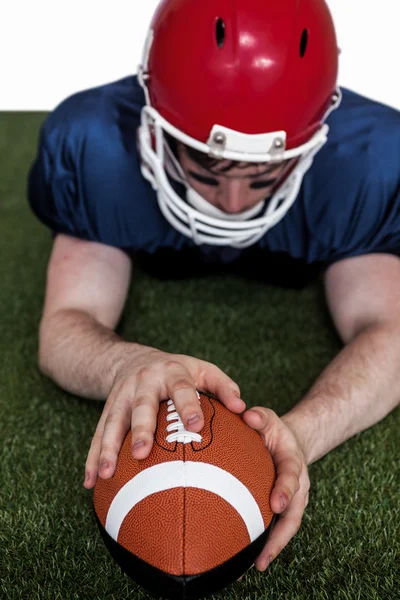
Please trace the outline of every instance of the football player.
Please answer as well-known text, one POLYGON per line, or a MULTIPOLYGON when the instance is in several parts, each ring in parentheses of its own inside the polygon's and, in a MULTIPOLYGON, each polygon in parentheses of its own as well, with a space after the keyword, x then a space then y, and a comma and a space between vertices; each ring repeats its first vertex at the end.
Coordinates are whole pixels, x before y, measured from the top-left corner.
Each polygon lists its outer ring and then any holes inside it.
POLYGON ((138 74, 70 96, 44 121, 37 156, 29 176, 29 198, 33 211, 54 233, 54 244, 48 268, 46 298, 40 328, 40 368, 62 388, 84 397, 106 400, 87 458, 84 487, 93 488, 97 477, 111 478, 126 431, 132 428, 133 457, 144 459, 151 450, 160 400, 171 397, 187 430, 199 432, 204 424, 195 389, 211 392, 261 434, 275 461, 278 476, 270 504, 280 518, 255 566, 263 571, 298 530, 309 496, 308 465, 356 434, 384 418, 399 402, 400 316, 400 112, 337 85, 339 51, 332 18, 324 0, 162 0, 153 19, 138 74), (327 303, 344 347, 300 402, 281 417, 262 406, 246 411, 238 385, 215 365, 188 355, 172 354, 121 339, 114 331, 123 310, 135 261, 151 272, 167 278, 227 272, 298 288, 322 272, 327 303))

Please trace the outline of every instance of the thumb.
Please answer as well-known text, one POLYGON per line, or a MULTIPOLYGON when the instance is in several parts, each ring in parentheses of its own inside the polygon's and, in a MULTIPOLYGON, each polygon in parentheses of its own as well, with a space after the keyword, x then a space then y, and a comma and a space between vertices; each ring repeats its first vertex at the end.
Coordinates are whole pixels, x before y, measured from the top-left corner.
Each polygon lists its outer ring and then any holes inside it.
POLYGON ((270 409, 262 407, 255 407, 250 409, 243 414, 243 418, 247 425, 263 434, 272 427, 276 426, 279 419, 274 411, 270 409))

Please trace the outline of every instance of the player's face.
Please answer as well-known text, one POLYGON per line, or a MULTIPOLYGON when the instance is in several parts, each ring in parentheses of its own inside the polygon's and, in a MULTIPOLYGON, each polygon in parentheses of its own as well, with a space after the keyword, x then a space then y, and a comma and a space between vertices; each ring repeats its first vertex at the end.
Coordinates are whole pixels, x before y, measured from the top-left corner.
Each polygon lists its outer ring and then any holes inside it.
POLYGON ((293 163, 296 159, 275 163, 267 163, 259 165, 248 163, 239 163, 227 172, 221 172, 231 161, 222 160, 212 171, 201 166, 188 155, 186 148, 183 144, 178 144, 178 157, 190 185, 206 200, 219 209, 230 214, 240 213, 252 207, 271 196, 293 163))

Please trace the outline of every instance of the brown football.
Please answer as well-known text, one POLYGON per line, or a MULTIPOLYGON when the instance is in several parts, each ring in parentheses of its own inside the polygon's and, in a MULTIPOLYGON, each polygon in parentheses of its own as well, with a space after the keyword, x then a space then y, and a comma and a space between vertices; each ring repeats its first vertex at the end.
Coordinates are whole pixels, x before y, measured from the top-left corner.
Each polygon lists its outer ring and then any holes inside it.
POLYGON ((140 461, 133 458, 131 451, 131 431, 127 435, 120 452, 114 476, 107 480, 98 478, 94 491, 94 506, 97 522, 107 547, 124 572, 152 593, 170 599, 194 599, 203 597, 228 585, 249 569, 265 544, 274 516, 270 506, 270 496, 275 480, 275 471, 272 459, 259 434, 245 424, 241 417, 226 409, 218 400, 201 393, 200 400, 206 423, 200 434, 188 433, 179 417, 171 400, 161 402, 153 448, 148 458, 140 461))

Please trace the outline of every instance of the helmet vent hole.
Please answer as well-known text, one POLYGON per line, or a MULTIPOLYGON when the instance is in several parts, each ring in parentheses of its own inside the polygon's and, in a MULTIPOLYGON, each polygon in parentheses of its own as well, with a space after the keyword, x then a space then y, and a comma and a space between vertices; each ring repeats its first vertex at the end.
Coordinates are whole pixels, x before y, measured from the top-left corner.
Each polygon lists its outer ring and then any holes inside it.
POLYGON ((222 18, 218 18, 216 25, 216 38, 217 44, 220 49, 223 48, 225 41, 225 24, 222 18))
POLYGON ((308 44, 308 40, 309 34, 307 29, 304 29, 302 35, 300 45, 300 55, 302 59, 305 55, 307 48, 308 44))

